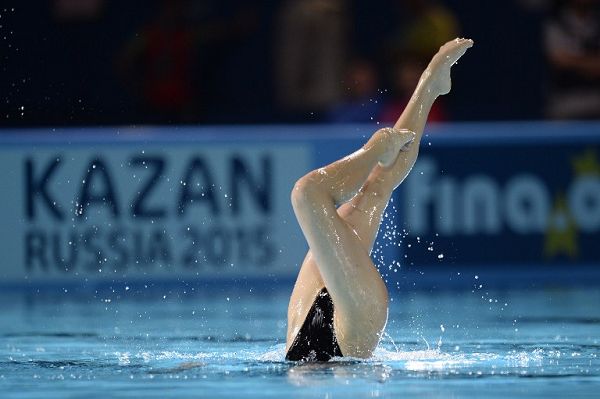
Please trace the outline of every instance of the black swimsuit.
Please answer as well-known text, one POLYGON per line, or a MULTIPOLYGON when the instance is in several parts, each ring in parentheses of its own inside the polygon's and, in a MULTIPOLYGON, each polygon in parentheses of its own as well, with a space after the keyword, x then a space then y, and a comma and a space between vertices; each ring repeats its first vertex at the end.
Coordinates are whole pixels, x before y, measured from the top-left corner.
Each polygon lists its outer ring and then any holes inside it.
POLYGON ((286 360, 301 361, 327 361, 334 357, 343 357, 336 338, 333 323, 334 308, 332 300, 326 288, 323 288, 317 296, 301 328, 289 349, 286 355, 286 360))

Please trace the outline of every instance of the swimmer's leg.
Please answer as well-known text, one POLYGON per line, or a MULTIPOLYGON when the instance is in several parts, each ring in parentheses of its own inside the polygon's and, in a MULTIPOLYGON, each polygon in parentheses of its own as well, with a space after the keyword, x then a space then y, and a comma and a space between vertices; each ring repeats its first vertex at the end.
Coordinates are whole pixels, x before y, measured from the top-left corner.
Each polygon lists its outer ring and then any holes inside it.
MULTIPOLYGON (((347 356, 369 357, 379 341, 379 336, 387 320, 387 290, 365 247, 356 231, 340 217, 335 206, 354 197, 374 168, 379 165, 390 166, 397 157, 397 153, 413 140, 414 136, 412 132, 383 129, 376 132, 363 148, 350 155, 323 168, 311 172, 300 179, 296 184, 292 193, 292 203, 297 218, 311 250, 311 256, 307 257, 316 266, 325 286, 328 290, 335 305, 335 330, 342 353, 347 356)), ((298 284, 302 284, 300 276, 298 284)))
POLYGON ((473 45, 473 41, 469 39, 455 39, 443 45, 438 52, 432 59, 422 75, 410 101, 394 126, 397 129, 408 129, 416 133, 415 144, 408 151, 400 153, 393 168, 387 173, 382 170, 382 176, 394 189, 401 183, 411 170, 418 155, 419 146, 430 109, 436 98, 449 92, 451 88, 451 79, 450 74, 451 68, 466 51, 473 45))
MULTIPOLYGON (((302 178, 293 194, 296 212, 301 225, 311 224, 313 218, 319 219, 313 224, 326 238, 313 244, 320 234, 305 233, 311 247, 327 254, 321 258, 335 257, 323 267, 317 266, 316 258, 310 250, 302 265, 290 302, 288 313, 288 348, 302 324, 314 295, 325 285, 331 293, 336 307, 336 331, 342 351, 345 355, 366 357, 376 344, 372 340, 383 328, 387 315, 387 291, 369 256, 385 208, 393 190, 406 177, 413 165, 418 153, 418 145, 430 108, 438 95, 445 94, 450 88, 449 73, 451 65, 472 45, 471 41, 460 40, 447 43, 442 47, 422 76, 410 102, 395 125, 396 129, 407 129, 416 132, 415 143, 399 154, 391 167, 381 167, 375 159, 381 155, 381 146, 367 144, 363 155, 351 157, 350 167, 342 174, 340 168, 332 167, 333 174, 354 181, 345 180, 336 202, 349 198, 361 181, 366 177, 356 196, 338 208, 337 215, 331 205, 336 199, 330 192, 325 206, 312 208, 310 204, 314 191, 318 191, 322 185, 316 180, 305 185, 302 178), (369 319, 370 327, 360 327, 369 319), (349 349, 353 341, 358 343, 354 349, 349 349)), ((327 167, 321 170, 331 176, 327 167)), ((381 159, 386 166, 389 159, 381 159)), ((322 198, 314 202, 317 206, 322 198)))
POLYGON ((355 228, 370 253, 379 227, 384 209, 387 205, 393 191, 405 178, 412 168, 417 158, 420 144, 426 122, 433 103, 439 95, 447 94, 451 87, 450 70, 452 66, 473 44, 472 40, 464 39, 456 39, 443 45, 423 73, 413 94, 405 109, 394 126, 395 129, 406 129, 415 133, 415 140, 406 150, 399 152, 396 160, 391 168, 375 167, 359 192, 352 200, 339 208, 338 212, 343 219, 355 228))

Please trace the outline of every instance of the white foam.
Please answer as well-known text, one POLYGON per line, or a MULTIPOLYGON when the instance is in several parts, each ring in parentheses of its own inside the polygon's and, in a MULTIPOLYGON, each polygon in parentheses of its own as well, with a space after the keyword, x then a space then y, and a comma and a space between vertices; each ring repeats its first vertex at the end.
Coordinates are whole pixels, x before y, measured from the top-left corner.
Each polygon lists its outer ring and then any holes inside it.
MULTIPOLYGON (((349 357, 335 358, 336 363, 352 363, 359 362, 367 365, 372 364, 389 366, 393 369, 420 372, 434 371, 435 372, 483 368, 514 367, 523 368, 542 365, 546 359, 556 358, 557 354, 552 351, 548 353, 539 348, 531 351, 513 351, 505 354, 474 352, 443 352, 439 348, 413 351, 396 351, 378 347, 370 359, 361 359, 349 357)), ((158 352, 140 351, 136 353, 124 352, 112 352, 120 365, 128 365, 134 363, 142 363, 178 361, 187 362, 192 361, 215 364, 229 363, 233 361, 248 362, 285 362, 285 344, 278 344, 268 348, 266 352, 259 350, 244 350, 228 352, 219 351, 190 353, 175 351, 162 351, 158 352)))

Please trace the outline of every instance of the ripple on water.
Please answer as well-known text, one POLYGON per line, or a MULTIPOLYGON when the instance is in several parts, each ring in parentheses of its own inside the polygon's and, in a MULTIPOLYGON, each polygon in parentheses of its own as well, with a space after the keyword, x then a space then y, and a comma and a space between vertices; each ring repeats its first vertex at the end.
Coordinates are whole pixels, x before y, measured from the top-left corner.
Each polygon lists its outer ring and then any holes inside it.
POLYGON ((529 350, 461 351, 448 352, 438 349, 399 351, 379 347, 370 359, 359 359, 347 357, 334 359, 330 362, 317 364, 285 361, 285 344, 277 344, 265 350, 218 351, 200 352, 161 351, 120 352, 113 353, 119 365, 145 364, 152 367, 153 372, 182 372, 190 369, 201 368, 205 371, 221 372, 226 369, 235 370, 241 365, 246 368, 262 369, 268 375, 270 365, 279 364, 297 372, 300 365, 304 375, 334 370, 339 373, 342 369, 365 369, 383 366, 387 374, 400 376, 413 373, 443 376, 490 376, 505 375, 528 376, 560 376, 593 374, 600 375, 600 368, 596 355, 588 350, 584 353, 578 349, 534 348, 529 350))

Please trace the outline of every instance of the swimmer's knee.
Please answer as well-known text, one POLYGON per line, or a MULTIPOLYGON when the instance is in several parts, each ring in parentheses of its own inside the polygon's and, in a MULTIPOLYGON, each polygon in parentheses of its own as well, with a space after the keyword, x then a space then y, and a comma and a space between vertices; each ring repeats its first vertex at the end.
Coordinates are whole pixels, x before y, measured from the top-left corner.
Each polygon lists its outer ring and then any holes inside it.
POLYGON ((316 178, 317 171, 313 171, 299 179, 294 186, 291 193, 291 201, 294 209, 298 210, 308 205, 309 206, 314 203, 318 196, 321 195, 316 178))

